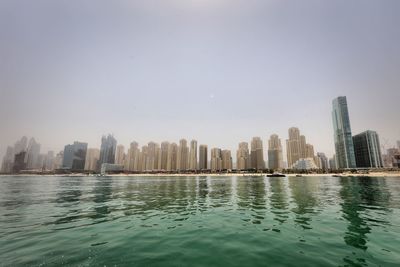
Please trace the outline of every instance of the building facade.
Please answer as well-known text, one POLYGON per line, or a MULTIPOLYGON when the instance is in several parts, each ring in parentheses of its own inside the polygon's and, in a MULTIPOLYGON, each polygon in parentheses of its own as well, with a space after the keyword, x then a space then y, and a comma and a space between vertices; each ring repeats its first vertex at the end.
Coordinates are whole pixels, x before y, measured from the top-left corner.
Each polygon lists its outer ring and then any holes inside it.
POLYGON ((379 136, 375 131, 368 130, 364 132, 354 136, 353 139, 354 148, 356 163, 357 168, 383 168, 383 161, 380 147, 379 136))
POLYGON ((260 137, 253 137, 251 143, 251 155, 250 153, 251 161, 251 168, 258 170, 262 170, 265 169, 264 155, 263 150, 263 143, 260 137))
POLYGON ((341 96, 333 100, 332 118, 333 122, 334 134, 334 138, 336 158, 337 168, 340 169, 356 168, 356 163, 352 135, 350 122, 348 109, 347 100, 345 96, 341 96))
POLYGON ((102 138, 100 151, 100 155, 99 159, 98 168, 101 168, 102 163, 107 163, 114 164, 115 162, 115 157, 117 142, 115 138, 111 135, 107 135, 109 136, 103 136, 102 138))
POLYGON ((208 146, 203 144, 199 146, 199 170, 207 170, 208 168, 208 146))
POLYGON ((283 162, 282 145, 278 135, 274 134, 272 135, 271 135, 269 140, 268 143, 268 168, 271 170, 279 170, 283 169, 283 162))

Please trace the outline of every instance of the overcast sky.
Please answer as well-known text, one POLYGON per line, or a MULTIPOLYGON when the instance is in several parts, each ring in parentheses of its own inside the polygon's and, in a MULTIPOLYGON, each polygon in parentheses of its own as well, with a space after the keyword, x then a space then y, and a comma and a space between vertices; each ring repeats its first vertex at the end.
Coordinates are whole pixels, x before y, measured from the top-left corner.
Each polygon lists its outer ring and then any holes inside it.
POLYGON ((142 145, 150 141, 177 141, 182 137, 222 148, 235 149, 240 141, 250 141, 252 136, 262 136, 265 146, 269 136, 275 132, 285 141, 289 127, 297 126, 316 150, 332 155, 334 150, 331 111, 332 99, 340 95, 347 95, 353 134, 369 129, 378 131, 382 142, 392 146, 400 137, 400 0, 325 1, 253 0, 78 0, 0 0, 0 156, 4 154, 7 145, 12 144, 23 135, 32 136, 42 145, 42 152, 49 150, 61 151, 64 145, 75 140, 88 142, 90 147, 99 147, 102 134, 113 133, 118 142, 128 146, 134 139, 142 145))

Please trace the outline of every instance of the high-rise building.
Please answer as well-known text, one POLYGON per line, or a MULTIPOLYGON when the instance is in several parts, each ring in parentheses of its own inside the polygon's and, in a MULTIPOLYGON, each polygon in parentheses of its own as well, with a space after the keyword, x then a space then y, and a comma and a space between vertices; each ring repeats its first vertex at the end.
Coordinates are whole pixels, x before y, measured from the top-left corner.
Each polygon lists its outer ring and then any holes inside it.
POLYGON ((189 149, 187 145, 187 141, 185 139, 181 139, 179 142, 178 152, 177 157, 177 170, 182 171, 184 171, 188 169, 189 161, 189 149))
POLYGON ((324 153, 318 152, 317 154, 317 158, 319 162, 318 163, 319 168, 323 170, 324 171, 328 170, 329 168, 329 164, 328 159, 324 153))
POLYGON ((138 171, 139 165, 139 158, 140 152, 139 145, 137 142, 133 141, 132 143, 131 141, 130 147, 128 150, 127 155, 127 159, 125 163, 125 169, 129 170, 130 171, 138 171))
POLYGON ((400 151, 400 140, 398 140, 397 143, 397 147, 400 151))
POLYGON ((176 143, 172 143, 168 146, 167 165, 167 171, 176 171, 177 169, 177 164, 178 150, 178 146, 176 143))
POLYGON ((23 151, 26 151, 27 149, 28 140, 26 136, 23 136, 20 140, 15 143, 14 148, 14 155, 15 155, 23 151))
POLYGON ((4 155, 1 168, 1 172, 4 173, 10 173, 13 171, 14 155, 14 148, 10 146, 8 146, 6 152, 5 157, 4 155))
POLYGON ((381 154, 379 138, 378 134, 374 131, 368 130, 353 137, 354 150, 356 162, 356 166, 359 168, 382 168, 383 166, 382 154, 381 154))
POLYGON ((40 144, 36 142, 34 138, 31 138, 28 145, 26 156, 26 168, 29 169, 36 169, 42 167, 40 166, 39 165, 38 159, 40 152, 40 144))
POLYGON ((97 166, 100 155, 100 150, 96 148, 89 148, 87 151, 85 162, 85 167, 84 169, 88 171, 96 171, 98 170, 98 166, 97 166))
POLYGON ((314 149, 313 145, 309 144, 306 144, 306 149, 305 158, 310 158, 314 159, 315 153, 314 154, 314 149))
POLYGON ((75 141, 72 145, 66 145, 64 149, 63 158, 63 168, 65 168, 73 170, 84 170, 87 151, 87 143, 84 143, 75 141))
POLYGON ((199 168, 200 170, 204 170, 208 169, 208 149, 207 145, 203 145, 205 144, 199 146, 199 168))
POLYGON ((117 143, 116 139, 111 135, 106 136, 103 136, 102 139, 100 151, 100 155, 99 159, 98 168, 100 170, 102 164, 105 163, 114 164, 115 162, 115 155, 117 143))
POLYGON ((261 170, 265 169, 265 165, 263 151, 263 145, 262 141, 260 137, 253 137, 252 141, 251 142, 251 168, 258 169, 256 170, 261 170))
POLYGON ((18 173, 22 170, 25 170, 26 168, 26 151, 22 151, 16 154, 15 153, 14 160, 13 169, 13 173, 18 173))
POLYGON ((236 169, 241 170, 251 169, 251 160, 249 151, 249 147, 247 142, 241 142, 239 144, 236 156, 236 169))
POLYGON ((233 165, 232 160, 231 151, 229 150, 222 150, 221 153, 221 160, 222 160, 221 164, 222 164, 221 166, 223 170, 231 170, 233 165))
POLYGON ((146 145, 144 146, 142 146, 142 148, 139 154, 138 165, 138 171, 145 171, 147 170, 146 161, 147 163, 148 150, 148 146, 146 145))
POLYGON ((337 168, 341 169, 354 168, 356 167, 356 163, 350 122, 348 109, 347 100, 345 96, 341 96, 333 100, 332 121, 333 119, 334 136, 335 148, 336 156, 337 168))
POLYGON ((161 143, 160 161, 159 163, 160 165, 160 170, 167 170, 168 156, 168 151, 170 143, 165 141, 161 143))
POLYGON ((211 150, 211 154, 210 167, 211 171, 215 172, 216 171, 221 171, 222 167, 222 152, 220 148, 212 148, 211 150))
POLYGON ((301 158, 303 153, 301 150, 302 150, 300 146, 300 133, 299 129, 295 127, 291 127, 288 131, 289 135, 289 139, 286 140, 287 158, 288 163, 288 167, 291 168, 294 163, 301 158))
POLYGON ((283 168, 283 158, 281 140, 280 140, 278 135, 274 134, 272 135, 271 135, 269 140, 268 143, 268 168, 272 170, 279 170, 283 168))
POLYGON ((146 170, 148 171, 152 171, 158 169, 158 164, 160 149, 158 144, 154 142, 149 142, 147 148, 148 146, 148 150, 146 162, 146 170))
POLYGON ((192 170, 197 170, 198 166, 197 165, 197 142, 196 140, 192 140, 190 144, 189 164, 189 169, 192 170))
POLYGON ((115 163, 119 165, 124 165, 125 161, 125 149, 123 145, 118 145, 116 149, 115 159, 115 163))
POLYGON ((336 159, 336 155, 334 154, 332 158, 329 159, 329 168, 332 170, 336 170, 337 168, 336 159))
POLYGON ((46 170, 50 170, 48 171, 54 170, 54 159, 55 161, 54 151, 48 151, 48 152, 45 158, 44 169, 46 170))

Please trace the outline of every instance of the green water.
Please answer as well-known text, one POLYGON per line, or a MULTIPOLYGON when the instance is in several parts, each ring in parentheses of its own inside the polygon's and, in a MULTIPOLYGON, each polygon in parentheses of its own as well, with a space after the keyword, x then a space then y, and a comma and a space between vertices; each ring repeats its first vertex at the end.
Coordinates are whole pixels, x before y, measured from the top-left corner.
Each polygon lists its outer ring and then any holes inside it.
POLYGON ((357 178, 313 177, 274 178, 252 177, 6 177, 0 178, 0 266, 232 266, 400 266, 400 178, 357 178))

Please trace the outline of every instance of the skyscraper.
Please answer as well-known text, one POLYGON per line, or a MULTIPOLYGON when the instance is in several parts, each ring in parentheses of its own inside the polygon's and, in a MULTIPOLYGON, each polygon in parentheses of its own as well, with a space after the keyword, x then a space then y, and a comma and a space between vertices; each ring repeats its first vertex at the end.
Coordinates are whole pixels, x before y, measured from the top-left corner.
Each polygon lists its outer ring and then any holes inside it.
POLYGON ((26 157, 26 167, 29 169, 33 169, 40 168, 39 164, 38 159, 40 152, 40 144, 36 142, 34 138, 31 138, 28 145, 26 157))
POLYGON ((160 161, 160 170, 167 170, 168 156, 169 142, 165 142, 167 141, 161 143, 160 161))
POLYGON ((200 145, 199 148, 199 168, 200 170, 204 170, 208 169, 208 149, 207 145, 200 145))
POLYGON ((102 164, 105 163, 114 164, 115 162, 115 155, 117 143, 116 139, 111 135, 106 136, 103 136, 102 139, 100 151, 100 156, 99 160, 98 169, 100 170, 102 164))
POLYGON ((288 167, 291 168, 294 163, 301 158, 300 139, 300 132, 298 128, 294 127, 291 128, 290 127, 288 131, 289 135, 289 139, 286 140, 287 158, 288 163, 288 167))
POLYGON ((99 159, 100 154, 100 150, 96 148, 90 148, 87 150, 85 162, 85 167, 84 169, 88 171, 96 171, 97 169, 97 163, 99 159))
POLYGON ((252 141, 251 142, 251 168, 253 168, 258 170, 262 170, 265 168, 265 164, 263 154, 263 145, 262 141, 260 137, 253 137, 252 141))
POLYGON ((71 145, 66 145, 64 149, 63 160, 63 168, 65 168, 73 170, 84 170, 87 151, 87 143, 77 142, 76 141, 71 145))
POLYGON ((278 136, 279 135, 274 134, 272 135, 271 135, 269 140, 268 143, 268 168, 272 170, 278 170, 283 168, 283 161, 282 148, 281 141, 278 136))
POLYGON ((132 171, 138 171, 139 163, 139 158, 140 152, 139 145, 137 142, 133 141, 130 145, 130 148, 128 149, 127 156, 126 164, 125 165, 127 170, 132 171))
POLYGON ((170 143, 168 147, 167 164, 167 171, 176 171, 177 169, 177 163, 178 149, 178 145, 175 143, 170 143))
POLYGON ((189 157, 189 149, 187 146, 187 142, 185 139, 181 139, 179 142, 178 152, 177 157, 177 170, 182 171, 183 169, 183 171, 188 169, 189 157))
POLYGON ((148 150, 146 162, 146 170, 150 171, 158 169, 158 164, 160 149, 159 144, 158 144, 154 142, 149 142, 147 148, 148 146, 148 150))
POLYGON ((241 170, 245 170, 251 168, 251 161, 249 151, 249 147, 247 142, 241 142, 238 147, 236 161, 236 169, 241 170))
POLYGON ((333 119, 334 137, 335 147, 337 167, 338 169, 354 168, 356 167, 356 163, 350 122, 348 109, 347 100, 345 96, 341 96, 333 100, 332 121, 333 119))
POLYGON ((227 170, 231 170, 232 168, 232 160, 231 151, 229 150, 222 150, 221 154, 221 158, 222 162, 221 161, 222 167, 221 165, 222 169, 227 170))
POLYGON ((329 166, 329 163, 328 159, 324 153, 318 152, 317 154, 317 158, 319 161, 317 165, 324 171, 328 170, 329 166))
POLYGON ((5 156, 4 155, 1 168, 1 172, 6 173, 11 173, 12 171, 14 160, 14 148, 10 146, 8 146, 7 149, 5 156))
POLYGON ((374 131, 368 130, 353 137, 354 148, 356 163, 357 167, 362 168, 383 168, 383 162, 380 148, 379 135, 374 131))
POLYGON ((197 170, 197 142, 196 140, 192 140, 190 144, 189 164, 189 169, 192 170, 197 170))
POLYGON ((215 172, 216 171, 221 171, 222 167, 222 152, 220 148, 212 148, 211 150, 211 154, 210 167, 211 171, 215 172))
POLYGON ((118 145, 116 149, 115 162, 116 164, 120 165, 124 165, 125 157, 125 149, 123 145, 118 145))
POLYGON ((54 155, 54 151, 48 151, 48 152, 45 158, 44 168, 47 170, 53 170, 54 168, 54 161, 55 157, 54 155))

